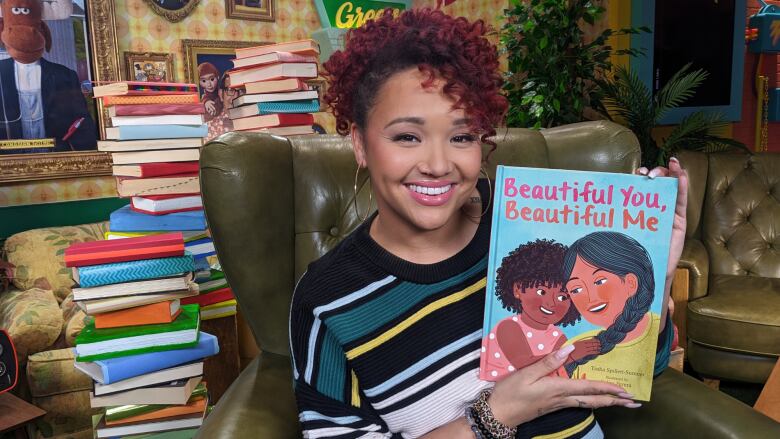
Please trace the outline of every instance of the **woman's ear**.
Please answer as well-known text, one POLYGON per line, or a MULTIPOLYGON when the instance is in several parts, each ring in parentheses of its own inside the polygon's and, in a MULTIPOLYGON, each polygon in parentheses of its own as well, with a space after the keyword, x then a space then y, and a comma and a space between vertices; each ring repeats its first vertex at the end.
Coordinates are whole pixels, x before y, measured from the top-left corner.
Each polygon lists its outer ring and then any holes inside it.
POLYGON ((364 140, 364 136, 361 130, 354 122, 351 126, 350 132, 352 141, 354 155, 357 163, 359 167, 366 167, 365 144, 364 140))
POLYGON ((629 296, 633 295, 637 292, 638 288, 638 280, 637 276, 633 273, 630 273, 626 274, 624 282, 628 286, 629 290, 629 296))

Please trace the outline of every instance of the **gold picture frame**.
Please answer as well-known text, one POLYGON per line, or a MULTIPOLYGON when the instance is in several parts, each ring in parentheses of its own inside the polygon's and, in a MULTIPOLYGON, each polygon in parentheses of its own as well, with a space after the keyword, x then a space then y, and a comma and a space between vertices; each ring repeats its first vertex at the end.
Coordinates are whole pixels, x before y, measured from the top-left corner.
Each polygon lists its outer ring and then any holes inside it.
POLYGON ((144 0, 152 10, 152 11, 171 22, 179 22, 192 13, 192 12, 199 2, 199 0, 188 0, 186 4, 178 8, 165 7, 159 3, 165 4, 173 0, 144 0))
POLYGON ((174 55, 169 53, 141 52, 137 52, 125 51, 123 54, 125 70, 125 79, 131 81, 170 82, 175 82, 175 76, 174 55), (165 66, 162 70, 162 74, 160 74, 161 66, 165 66), (140 71, 135 66, 140 64, 140 71))
POLYGON ((225 0, 226 17, 229 19, 237 19, 275 22, 275 0, 258 0, 262 6, 249 6, 247 0, 225 0))
POLYGON ((211 40, 181 39, 185 77, 185 82, 190 83, 198 83, 197 67, 199 63, 197 58, 202 55, 209 56, 209 55, 220 56, 235 55, 235 49, 262 45, 271 43, 265 42, 254 42, 219 40, 211 40))
POLYGON ((316 90, 318 93, 320 105, 319 111, 323 112, 327 110, 327 106, 324 100, 324 96, 327 91, 327 87, 328 85, 327 81, 324 77, 320 76, 313 79, 304 80, 304 82, 312 88, 312 90, 316 90))
MULTIPOLYGON (((72 177, 111 175, 111 159, 109 153, 94 151, 82 151, 80 152, 60 152, 25 154, 0 155, 0 183, 43 180, 72 177)), ((97 83, 121 80, 120 64, 117 52, 117 45, 114 0, 85 0, 92 71, 92 80, 97 83)), ((105 125, 106 112, 98 102, 97 111, 97 122, 102 138, 105 125)))

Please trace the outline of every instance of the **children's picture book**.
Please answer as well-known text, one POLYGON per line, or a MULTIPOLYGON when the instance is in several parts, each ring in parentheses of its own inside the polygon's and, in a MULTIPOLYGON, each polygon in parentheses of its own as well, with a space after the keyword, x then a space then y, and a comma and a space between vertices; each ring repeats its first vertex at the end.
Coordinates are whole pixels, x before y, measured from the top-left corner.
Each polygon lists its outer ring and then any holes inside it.
POLYGON ((496 175, 480 373, 481 379, 497 381, 510 372, 526 367, 561 347, 572 344, 576 347, 563 366, 553 374, 563 377, 605 381, 621 385, 638 400, 646 401, 650 398, 660 318, 665 305, 663 295, 677 191, 677 179, 665 177, 652 179, 636 175, 499 166, 496 175))

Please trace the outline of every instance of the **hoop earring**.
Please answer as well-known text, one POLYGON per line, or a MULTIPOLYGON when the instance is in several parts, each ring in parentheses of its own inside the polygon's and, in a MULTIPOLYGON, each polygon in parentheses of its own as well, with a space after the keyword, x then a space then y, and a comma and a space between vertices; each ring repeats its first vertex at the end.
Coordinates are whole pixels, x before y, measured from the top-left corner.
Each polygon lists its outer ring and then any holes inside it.
POLYGON ((355 176, 353 188, 354 193, 353 204, 355 212, 357 217, 361 223, 365 221, 369 216, 371 211, 372 193, 369 187, 369 206, 365 216, 361 218, 357 204, 357 192, 358 178, 360 169, 360 165, 358 165, 355 176))
POLYGON ((492 185, 491 181, 487 172, 482 166, 480 169, 480 174, 485 176, 489 187, 489 199, 487 204, 483 211, 479 216, 475 216, 469 215, 464 212, 465 215, 471 218, 475 219, 479 219, 483 217, 487 213, 491 206, 493 194, 492 185))

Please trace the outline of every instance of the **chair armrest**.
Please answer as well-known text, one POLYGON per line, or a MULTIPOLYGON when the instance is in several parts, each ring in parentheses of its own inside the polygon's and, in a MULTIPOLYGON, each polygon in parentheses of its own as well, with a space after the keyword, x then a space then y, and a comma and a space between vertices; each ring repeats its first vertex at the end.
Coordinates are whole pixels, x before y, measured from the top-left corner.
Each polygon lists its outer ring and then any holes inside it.
POLYGON ((218 438, 230 439, 251 438, 300 438, 302 434, 300 429, 293 387, 290 358, 286 356, 266 352, 262 352, 247 367, 228 389, 198 431, 197 438, 209 439, 218 438))
POLYGON ((678 267, 687 269, 689 274, 689 287, 688 300, 694 300, 707 295, 709 271, 709 256, 707 251, 703 244, 699 239, 686 239, 678 267))
POLYGON ((596 410, 596 416, 607 437, 629 437, 633 439, 669 437, 674 438, 700 438, 717 439, 754 437, 759 438, 780 437, 780 424, 739 401, 729 396, 708 387, 702 383, 673 369, 668 369, 654 380, 651 401, 643 404, 641 408, 632 410, 620 407, 614 407, 596 410))

